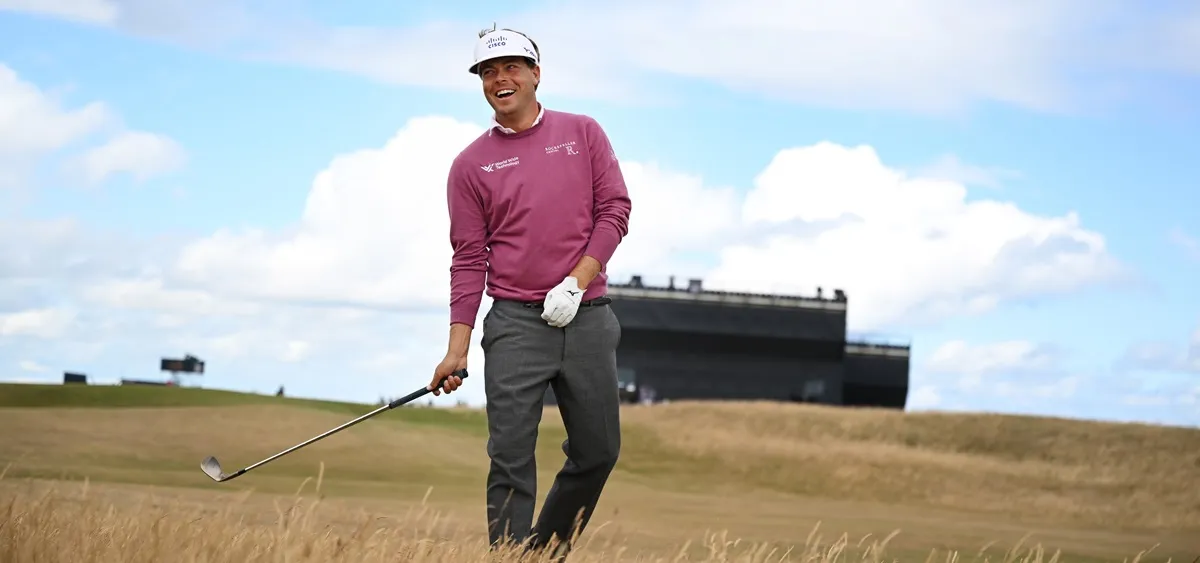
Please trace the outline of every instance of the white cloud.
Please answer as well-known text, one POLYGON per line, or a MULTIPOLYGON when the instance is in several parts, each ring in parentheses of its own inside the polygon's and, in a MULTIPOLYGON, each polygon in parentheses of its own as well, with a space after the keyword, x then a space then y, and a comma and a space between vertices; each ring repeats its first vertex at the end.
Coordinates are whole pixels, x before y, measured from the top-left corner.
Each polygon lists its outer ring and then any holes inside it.
POLYGON ((707 187, 701 177, 663 169, 658 164, 623 161, 621 166, 635 210, 631 213, 629 232, 609 270, 610 275, 620 278, 635 274, 645 275, 650 280, 675 274, 702 273, 709 267, 705 262, 690 257, 729 242, 739 232, 739 209, 741 197, 733 187, 707 187))
MULTIPOLYGON (((1075 111, 1084 103, 1103 103, 1107 81, 1138 82, 1128 71, 1197 72, 1186 42, 1175 38, 1181 13, 1148 14, 1132 1, 1107 4, 1105 10, 1080 0, 1057 2, 982 0, 965 5, 948 0, 918 0, 902 4, 878 1, 833 4, 751 0, 734 5, 720 0, 669 0, 651 3, 620 0, 602 5, 565 3, 499 17, 500 23, 531 34, 543 51, 546 94, 606 99, 634 103, 658 103, 668 96, 666 84, 653 78, 682 77, 784 100, 838 107, 892 108, 933 113, 956 112, 971 104, 999 102, 1038 110, 1075 111), (579 21, 602 33, 579 40, 579 21), (1087 82, 1077 68, 1095 70, 1087 82), (1113 25, 1127 31, 1114 38, 1113 25)), ((461 70, 480 22, 449 22, 442 20, 401 30, 361 25, 322 29, 316 26, 275 39, 269 58, 369 76, 387 82, 468 89, 477 85, 461 70), (391 61, 415 56, 431 62, 428 73, 401 72, 391 61)))
POLYGON ((445 302, 450 253, 447 235, 448 217, 445 208, 445 176, 455 155, 481 132, 483 127, 440 117, 414 119, 383 147, 338 156, 314 179, 303 213, 295 227, 280 233, 222 231, 185 247, 175 270, 181 278, 224 295, 332 303, 351 303, 382 307, 405 306, 436 306, 445 302))
MULTIPOLYGON (((1100 235, 1082 228, 1074 214, 1052 219, 1029 214, 1010 204, 989 201, 965 202, 966 189, 953 182, 910 178, 883 165, 870 147, 849 148, 826 143, 780 151, 744 198, 731 188, 709 188, 698 178, 631 161, 622 163, 634 204, 629 235, 611 266, 612 276, 686 274, 705 275, 708 287, 812 293, 817 285, 847 289, 852 301, 851 320, 856 329, 875 328, 904 319, 935 321, 955 315, 988 311, 1006 300, 1069 291, 1110 278, 1117 270, 1100 235), (718 256, 695 258, 714 246, 722 249, 718 256), (902 278, 878 274, 904 271, 902 278)), ((299 223, 283 231, 222 231, 187 245, 171 273, 191 285, 230 298, 399 308, 444 306, 451 249, 446 241, 445 176, 454 156, 483 130, 481 126, 445 118, 415 118, 382 147, 339 156, 315 178, 299 223)))
POLYGON ((1004 301, 1071 291, 1115 277, 1121 270, 1106 250, 1103 235, 1083 228, 1075 212, 1050 218, 1026 212, 1011 203, 988 200, 966 201, 966 188, 954 182, 910 177, 883 164, 872 148, 821 144, 782 150, 758 177, 742 208, 742 228, 752 230, 777 229, 762 240, 723 247, 721 265, 711 272, 705 285, 770 292, 783 290, 809 293, 817 286, 845 289, 850 301, 849 323, 854 330, 874 329, 902 322, 913 324, 990 311, 1004 301), (789 223, 797 225, 787 230, 778 228, 789 223))
MULTIPOLYGON (((200 3, 189 0, 0 0, 0 11, 11 11, 58 18, 78 23, 117 28, 140 35, 191 45, 211 46, 229 38, 250 36, 256 31, 249 24, 244 0, 210 0, 200 3)), ((283 13, 273 14, 277 23, 290 22, 294 4, 278 4, 286 8, 283 13)), ((267 7, 270 3, 254 2, 259 7, 267 7)), ((269 22, 261 21, 257 24, 269 28, 269 22)))
POLYGON ((31 169, 30 162, 46 154, 62 148, 108 126, 114 120, 110 110, 102 103, 94 102, 76 109, 65 109, 55 96, 20 78, 12 68, 0 63, 0 188, 10 188, 22 185, 31 169))
MULTIPOLYGON (((1009 383, 1002 381, 987 382, 985 378, 992 376, 1016 376, 1032 374, 1050 374, 1060 369, 1061 357, 1055 350, 1047 346, 1024 340, 1011 340, 974 345, 962 340, 953 340, 941 344, 921 367, 921 373, 933 375, 952 375, 957 377, 957 387, 966 390, 978 390, 987 383, 996 393, 1007 394, 1011 391, 1009 383)), ((1025 385, 1015 388, 1024 388, 1026 392, 1035 392, 1025 385)))
POLYGON ((906 406, 907 410, 923 410, 934 409, 941 405, 941 398, 936 387, 931 385, 923 385, 913 389, 909 395, 906 406))
MULTIPOLYGON (((363 150, 337 157, 315 178, 300 221, 293 227, 279 233, 222 231, 186 246, 173 272, 185 281, 229 296, 385 307, 441 307, 446 303, 451 251, 447 237, 448 219, 445 209, 445 179, 451 162, 457 153, 484 130, 482 126, 441 117, 414 118, 380 149, 363 150)), ((637 210, 631 215, 630 234, 613 263, 613 273, 644 272, 668 275, 679 253, 706 249, 736 228, 738 198, 734 190, 705 188, 700 178, 663 170, 656 165, 626 162, 621 165, 637 210), (678 207, 686 201, 687 213, 678 207)))
POLYGON ((4 313, 0 313, 0 336, 10 337, 25 336, 47 339, 59 337, 70 328, 76 317, 76 313, 72 310, 59 308, 43 308, 4 313))
POLYGON ((1114 367, 1121 372, 1147 371, 1156 372, 1172 372, 1200 374, 1200 325, 1195 330, 1182 346, 1177 342, 1151 341, 1136 342, 1131 344, 1120 358, 1114 362, 1114 367))
POLYGON ((309 342, 297 340, 292 340, 287 343, 280 355, 280 360, 285 362, 292 363, 303 361, 308 355, 310 348, 309 342))
POLYGON ((124 173, 129 175, 138 181, 144 181, 150 178, 178 170, 186 163, 186 153, 179 143, 164 135, 140 131, 122 131, 103 144, 91 148, 71 161, 68 166, 90 184, 98 184, 115 175, 124 173))
POLYGON ((993 188, 1000 188, 1006 179, 1013 179, 1020 178, 1021 174, 1017 171, 1001 167, 981 166, 965 163, 954 154, 945 154, 932 163, 918 170, 917 175, 928 178, 947 180, 970 186, 977 186, 993 188))
POLYGON ((962 340, 954 340, 943 343, 931 355, 924 368, 931 373, 952 373, 985 375, 1010 371, 1046 370, 1057 367, 1060 357, 1053 350, 1033 342, 1022 340, 1013 340, 974 345, 962 340))
POLYGON ((105 141, 67 158, 66 170, 86 182, 97 184, 114 174, 127 173, 139 181, 176 169, 185 163, 184 151, 177 142, 164 135, 124 129, 120 118, 103 102, 91 102, 74 109, 64 107, 58 96, 20 78, 12 68, 0 63, 0 188, 26 187, 34 163, 44 156, 68 149, 96 135, 110 135, 105 141))
POLYGON ((45 373, 49 371, 49 368, 31 360, 23 360, 18 363, 18 367, 23 371, 34 373, 45 373))
MULTIPOLYGON (((980 0, 967 4, 950 0, 916 0, 900 3, 879 0, 842 3, 748 0, 735 4, 720 0, 667 0, 651 3, 623 0, 602 4, 558 3, 488 16, 486 20, 456 21, 443 18, 402 28, 378 27, 367 21, 328 26, 286 4, 270 3, 252 8, 229 1, 205 3, 203 11, 190 3, 113 0, 118 16, 92 17, 137 34, 202 45, 247 58, 310 66, 366 76, 385 82, 467 90, 479 85, 464 71, 477 30, 493 21, 530 33, 542 49, 547 74, 542 93, 645 103, 666 98, 668 84, 653 78, 684 77, 776 98, 841 107, 895 108, 926 112, 956 112, 973 103, 1001 103, 1042 110, 1074 111, 1092 104, 1107 104, 1115 90, 1136 101, 1144 90, 1157 87, 1152 73, 1189 76, 1200 72, 1196 57, 1198 9, 1185 3, 1149 11, 1133 0, 1097 3, 1075 0, 1053 2, 980 0), (422 59, 422 73, 407 72, 395 60, 422 59), (587 31, 600 30, 581 39, 579 22, 588 22, 587 31)), ((23 9, 37 9, 26 0, 23 9)), ((80 8, 65 13, 88 13, 80 8)))
POLYGON ((105 104, 98 102, 92 102, 80 108, 71 110, 63 108, 56 97, 29 82, 22 80, 14 70, 0 63, 0 157, 37 157, 43 153, 58 149, 106 126, 111 123, 113 116, 105 104))
MULTIPOLYGON (((1128 404, 1121 395, 1136 389, 1122 378, 1091 369, 1078 370, 1066 364, 1066 356, 1054 346, 1023 340, 1012 340, 972 343, 962 340, 951 340, 940 344, 926 357, 914 363, 912 377, 914 388, 937 397, 938 402, 931 408, 1040 415, 1063 415, 1087 418, 1114 419, 1128 418, 1139 419, 1154 418, 1165 413, 1139 412, 1128 404)), ((1189 419, 1187 413, 1171 413, 1167 418, 1177 421, 1189 419)), ((925 401, 914 392, 909 401, 925 401)), ((1145 396, 1159 396, 1151 392, 1145 396)))
POLYGON ((197 317, 210 314, 228 316, 249 317, 263 312, 263 306, 257 303, 230 299, 217 299, 207 292, 198 290, 166 288, 161 277, 151 274, 139 277, 97 280, 81 289, 81 298, 97 305, 128 310, 152 311, 164 316, 164 322, 171 323, 167 318, 178 317, 197 317))
MULTIPOLYGON (((920 404, 931 389, 939 398, 936 408, 946 409, 1078 417, 1110 420, 1192 425, 1200 425, 1200 412, 1195 406, 1200 399, 1200 387, 1191 375, 1177 371, 1157 371, 1132 377, 1127 373, 1105 369, 1093 360, 1083 359, 1084 366, 1068 366, 1066 354, 1052 346, 1021 340, 976 343, 954 340, 942 344, 913 367, 913 392, 909 402, 920 404)), ((1172 357, 1176 367, 1180 357, 1177 347, 1172 357)), ((1199 351, 1200 335, 1196 335, 1199 351)))

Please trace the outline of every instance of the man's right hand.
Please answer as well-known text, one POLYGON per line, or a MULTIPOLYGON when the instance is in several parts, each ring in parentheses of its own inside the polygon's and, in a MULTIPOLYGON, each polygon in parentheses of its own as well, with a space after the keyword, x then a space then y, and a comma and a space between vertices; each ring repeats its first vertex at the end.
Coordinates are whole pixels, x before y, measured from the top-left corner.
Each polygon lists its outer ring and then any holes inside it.
POLYGON ((467 365, 467 355, 448 354, 435 369, 433 378, 427 387, 435 396, 439 396, 443 390, 447 394, 457 389, 462 383, 462 378, 456 375, 451 375, 456 371, 466 369, 467 365))

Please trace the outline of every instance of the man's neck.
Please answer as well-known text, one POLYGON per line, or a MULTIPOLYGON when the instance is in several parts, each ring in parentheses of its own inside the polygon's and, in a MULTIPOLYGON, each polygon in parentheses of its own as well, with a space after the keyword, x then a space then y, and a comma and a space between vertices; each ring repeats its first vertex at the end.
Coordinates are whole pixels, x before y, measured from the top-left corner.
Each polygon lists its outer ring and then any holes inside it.
POLYGON ((535 102, 522 111, 512 116, 504 116, 496 115, 494 118, 497 123, 503 127, 518 133, 529 129, 534 125, 541 110, 541 104, 535 101, 535 102))

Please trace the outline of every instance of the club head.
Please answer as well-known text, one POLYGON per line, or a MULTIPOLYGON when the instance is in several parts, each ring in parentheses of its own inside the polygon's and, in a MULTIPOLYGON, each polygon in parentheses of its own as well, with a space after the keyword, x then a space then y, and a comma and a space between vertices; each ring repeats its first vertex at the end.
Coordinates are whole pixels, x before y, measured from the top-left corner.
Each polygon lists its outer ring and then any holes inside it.
POLYGON ((209 456, 202 461, 201 468, 204 472, 207 475, 215 481, 220 482, 226 479, 227 476, 224 474, 218 461, 215 457, 209 456))

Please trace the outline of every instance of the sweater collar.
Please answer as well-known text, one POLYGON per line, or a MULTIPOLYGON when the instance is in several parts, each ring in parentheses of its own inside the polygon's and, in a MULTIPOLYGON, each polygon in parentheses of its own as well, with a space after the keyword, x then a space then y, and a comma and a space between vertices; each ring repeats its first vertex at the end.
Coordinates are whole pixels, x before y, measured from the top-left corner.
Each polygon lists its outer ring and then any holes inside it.
MULTIPOLYGON (((491 121, 491 126, 489 130, 489 137, 495 130, 507 135, 515 134, 518 132, 510 128, 505 127, 498 122, 493 114, 491 121)), ((539 112, 531 127, 538 125, 543 119, 545 112, 544 106, 539 101, 539 112)))

